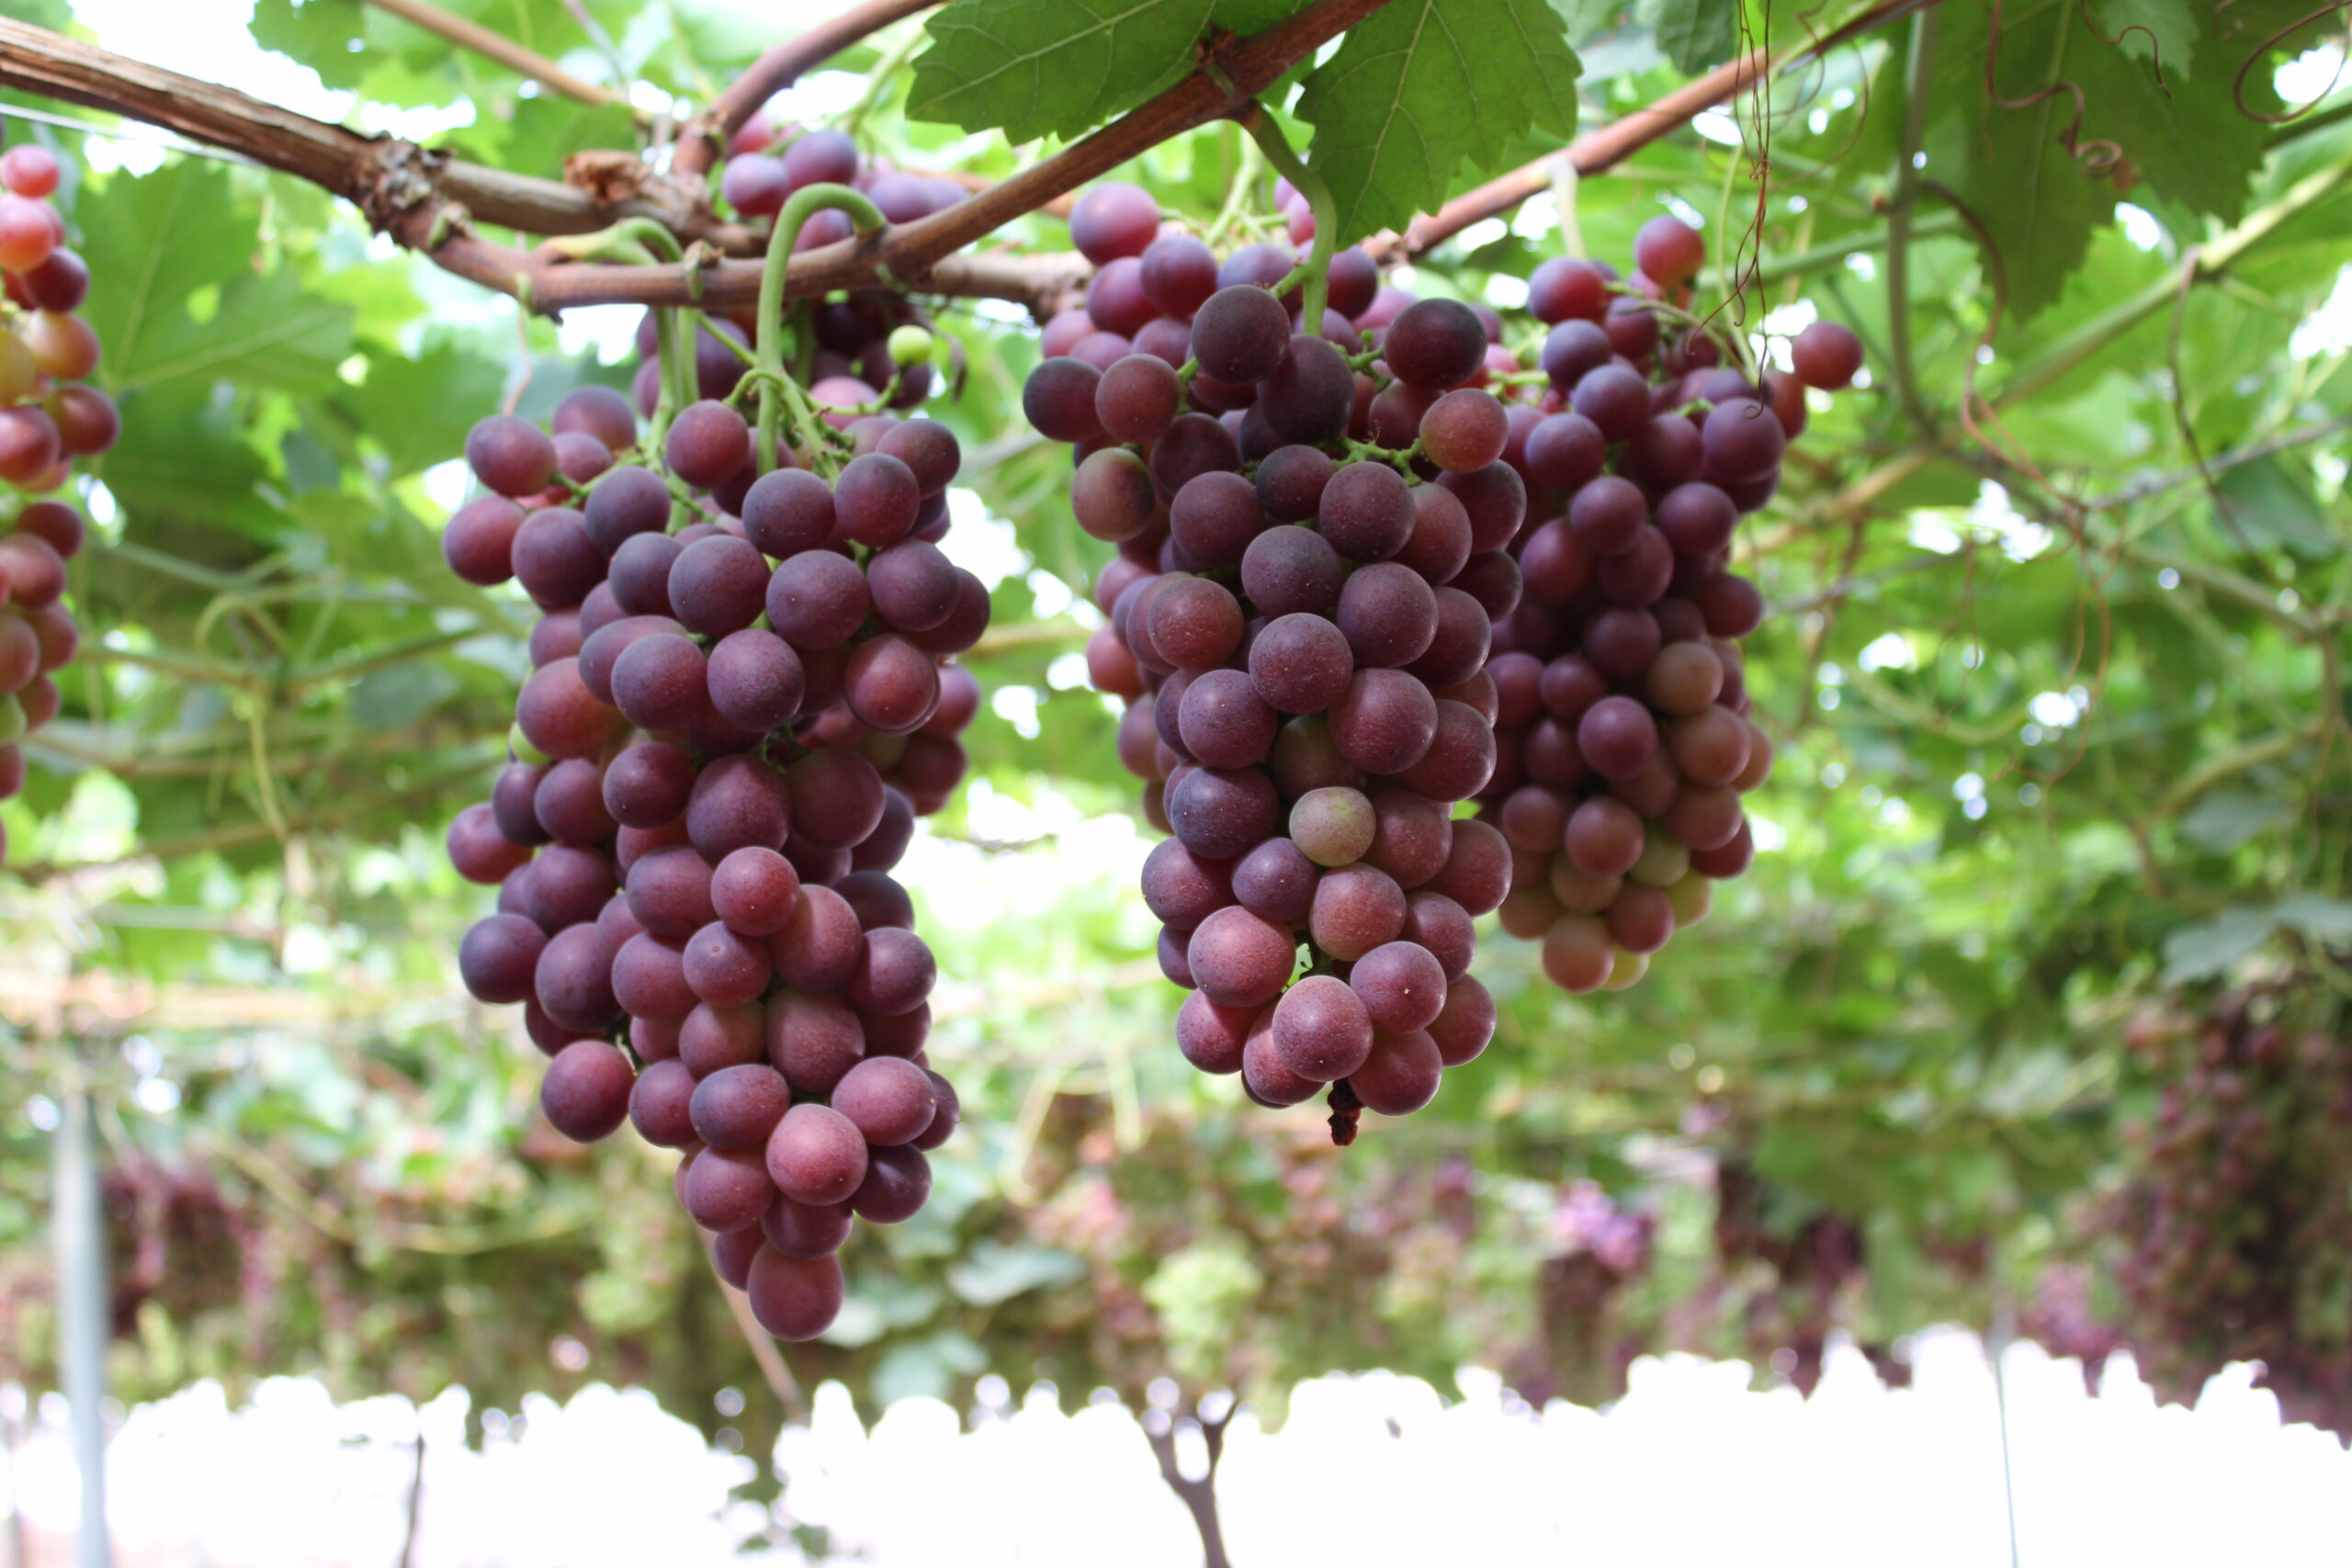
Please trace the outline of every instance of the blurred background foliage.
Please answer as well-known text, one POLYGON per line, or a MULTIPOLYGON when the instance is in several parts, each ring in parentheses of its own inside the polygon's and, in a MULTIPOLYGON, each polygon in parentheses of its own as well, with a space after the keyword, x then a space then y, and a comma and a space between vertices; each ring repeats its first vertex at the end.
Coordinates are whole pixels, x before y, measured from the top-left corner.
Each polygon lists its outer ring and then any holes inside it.
MULTIPOLYGON (((2342 664, 2352 592, 2346 478, 2352 146, 2317 28, 2263 46, 2270 6, 2207 27, 2187 0, 2098 7, 2154 23, 2165 58, 2075 28, 2073 4, 2009 5, 2000 102, 1984 86, 1990 7, 1951 0, 1934 27, 1874 31, 1589 181, 1455 236, 1401 281, 1509 308, 1532 265, 1571 245, 1623 262, 1640 222, 1665 208, 1702 223, 1749 331, 1843 319, 1870 346, 1872 382, 1820 411, 1740 552, 1776 611, 1748 647, 1758 716, 1780 748, 1755 868, 1629 992, 1568 999, 1544 984, 1531 947, 1493 932, 1480 959, 1505 1014, 1497 1044, 1426 1112, 1334 1151, 1313 1106, 1269 1114, 1182 1064, 1133 874, 1148 841, 1080 658, 1100 547, 1069 515, 1064 456, 1027 436, 1017 403, 1035 331, 1017 309, 953 300, 939 314, 971 366, 958 395, 927 406, 965 441, 966 561, 995 585, 970 786, 923 830, 904 868, 944 974, 933 1053, 967 1107, 921 1217, 857 1240, 850 1304, 825 1340, 762 1366, 699 1259, 662 1159, 630 1137, 576 1150, 537 1116, 537 1058, 510 1012, 474 1006, 457 983, 456 938, 492 901, 447 868, 440 829, 491 781, 523 659, 524 601, 454 582, 438 556, 466 427, 502 404, 540 415, 581 378, 623 383, 629 310, 532 320, 370 237, 353 211, 288 178, 15 118, 6 132, 68 153, 70 214, 126 434, 88 481, 98 541, 74 563, 72 594, 90 637, 6 822, 13 873, 0 886, 0 1059, 19 1089, 0 1134, 0 1375, 51 1381, 45 1134, 68 1085, 98 1100, 114 1227, 118 1393, 311 1370, 345 1392, 471 1387, 480 1410, 594 1380, 630 1381, 754 1452, 814 1380, 841 1375, 868 1399, 961 1391, 985 1371, 1136 1396, 1157 1376, 1271 1396, 1293 1376, 1373 1364, 1433 1376, 1498 1359, 1523 1393, 1607 1398, 1630 1355, 1666 1345, 1747 1357, 1802 1383, 1834 1325, 1901 1375, 1901 1337, 1934 1321, 2004 1326, 2109 1243, 2083 1215, 2130 1174, 2120 1130, 2153 1092, 2125 1069, 2124 1021, 2149 998, 2289 966, 2344 989, 2352 803, 2342 664), (2060 148, 2066 96, 2018 109, 2039 72, 2083 78, 2088 139, 2125 150, 2102 172, 2060 148), (2240 113, 2230 83, 2249 57, 2250 110, 2277 114, 2274 67, 2328 103, 2282 126, 2240 113), (713 1392, 767 1380, 786 1395, 729 1416, 713 1392)), ((629 147, 830 6, 465 0, 455 6, 650 110, 576 105, 356 0, 257 0, 251 39, 313 73, 351 122, 540 176, 580 148, 629 147)), ((909 22, 803 81, 792 115, 839 115, 888 59, 859 135, 903 165, 1001 176, 1037 150, 903 118, 909 22)), ((1653 101, 1707 59, 1677 5, 1567 4, 1589 127, 1653 101)), ((1125 171, 1195 221, 1218 211, 1245 152, 1220 126, 1159 146, 1125 171)), ((1063 249, 1059 222, 1035 214, 991 243, 1063 249)), ((7 14, 73 27, 58 0, 6 0, 7 14)))

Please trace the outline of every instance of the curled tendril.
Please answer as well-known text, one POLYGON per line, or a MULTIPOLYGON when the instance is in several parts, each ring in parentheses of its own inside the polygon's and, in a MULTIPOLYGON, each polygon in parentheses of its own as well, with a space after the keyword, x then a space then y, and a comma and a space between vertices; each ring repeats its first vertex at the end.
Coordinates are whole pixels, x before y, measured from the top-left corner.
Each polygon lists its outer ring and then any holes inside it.
POLYGON ((2171 97, 2171 90, 2164 75, 2160 40, 2152 28, 2143 24, 2126 24, 2112 39, 2102 33, 2090 9, 2089 0, 2081 0, 2081 15, 2086 27, 2101 44, 2119 49, 2125 39, 2134 32, 2144 34, 2149 40, 2154 85, 2166 98, 2171 97))
POLYGON ((2081 140, 2081 130, 2086 108, 2086 96, 2076 83, 2060 79, 2023 98, 2011 99, 2001 93, 1997 84, 1996 73, 2003 23, 2001 0, 1993 0, 1984 74, 1984 90, 1995 106, 2008 110, 2024 110, 2062 94, 2071 96, 2075 112, 2057 140, 2086 177, 2101 178, 2121 164, 2124 152, 2119 142, 2104 139, 2081 140))
POLYGON ((2249 108, 2245 98, 2246 80, 2252 70, 2278 44, 2311 23, 2345 9, 2352 0, 2336 0, 2320 6, 2265 39, 2242 62, 2233 80, 2233 96, 2235 107, 2242 116, 2259 122, 2276 125, 2290 123, 2311 112, 2329 95, 2342 79, 2345 63, 2340 60, 2326 89, 2304 105, 2283 113, 2272 114, 2249 108))

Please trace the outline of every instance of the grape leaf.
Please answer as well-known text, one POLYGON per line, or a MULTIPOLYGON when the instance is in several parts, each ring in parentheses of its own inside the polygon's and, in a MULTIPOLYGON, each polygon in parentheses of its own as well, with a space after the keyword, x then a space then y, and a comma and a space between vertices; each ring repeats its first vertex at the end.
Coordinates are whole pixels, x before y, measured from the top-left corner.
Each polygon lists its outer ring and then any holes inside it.
MULTIPOLYGON (((2103 40, 2073 3, 2042 0, 2005 7, 1993 92, 1986 91, 1986 61, 1994 45, 1988 12, 1965 7, 1946 11, 1935 73, 1936 120, 1928 138, 1928 174, 1954 186, 1983 223, 2007 270, 2009 310, 2020 321, 2052 304, 2086 254, 2091 230, 2111 219, 2115 202, 2140 182, 2199 212, 2234 221, 2267 149, 2266 127, 2234 106, 2236 67, 2264 34, 2254 30, 2240 48, 2205 50, 2202 71, 2188 76, 2167 67, 2161 85, 2151 62, 2103 40), (2063 141, 2072 130, 2078 157, 2063 141)), ((2276 100, 2258 70, 2245 83, 2248 107, 2265 110, 2276 100)), ((2263 18, 2248 16, 2233 30, 2261 28, 2263 18)))
POLYGON ((153 321, 135 343, 136 353, 117 355, 112 378, 116 386, 153 385, 177 379, 224 380, 298 393, 318 392, 335 386, 335 367, 350 352, 353 313, 348 306, 307 294, 297 278, 283 270, 262 276, 235 278, 220 290, 219 308, 200 323, 184 310, 153 321))
POLYGON ((1544 0, 1396 0, 1348 33, 1339 52, 1309 74, 1295 109, 1299 118, 1316 128, 1306 160, 1332 186, 1342 237, 1352 240, 1383 227, 1396 227, 1442 203, 1465 161, 1476 166, 1493 149, 1539 134, 1563 141, 1575 131, 1577 106, 1574 88, 1582 65, 1566 42, 1563 19, 1544 0))
POLYGON ((1733 0, 1651 0, 1643 9, 1657 46, 1674 66, 1687 74, 1697 74, 1731 58, 1738 44, 1739 7, 1733 0))
POLYGON ((2194 7, 2186 0, 2108 0, 2100 8, 2101 31, 2117 40, 2116 47, 2130 56, 2161 64, 2168 77, 2185 73, 2192 67, 2200 28, 2194 7))
POLYGON ((970 132, 998 128, 1017 142, 1046 135, 1072 136, 1147 97, 1191 68, 1193 46, 1209 24, 1209 0, 955 0, 926 23, 933 45, 916 59, 907 110, 910 118, 954 124, 970 132))

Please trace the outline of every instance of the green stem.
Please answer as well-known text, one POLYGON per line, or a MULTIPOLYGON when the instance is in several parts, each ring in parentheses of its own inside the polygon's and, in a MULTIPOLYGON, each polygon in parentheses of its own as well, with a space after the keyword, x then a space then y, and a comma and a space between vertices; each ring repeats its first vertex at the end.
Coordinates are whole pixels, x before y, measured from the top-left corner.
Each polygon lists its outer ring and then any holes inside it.
POLYGON ((1916 14, 1912 20, 1905 80, 1906 98, 1902 137, 1894 175, 1895 192, 1886 226, 1888 250, 1886 274, 1890 372, 1902 407, 1918 430, 1932 434, 1933 423, 1917 385, 1914 369, 1909 309, 1909 241, 1919 181, 1915 163, 1924 137, 1937 20, 1937 13, 1931 7, 1916 14))
MULTIPOLYGON (((652 418, 650 448, 658 451, 675 415, 696 398, 691 329, 686 327, 684 310, 665 306, 655 310, 659 374, 657 403, 652 418)), ((650 264, 655 262, 684 263, 684 251, 674 233, 650 218, 633 218, 597 233, 558 243, 577 259, 612 259, 650 264)))
POLYGON ((820 184, 805 187, 792 196, 775 220, 770 234, 758 299, 755 373, 760 378, 758 432, 753 458, 762 474, 773 469, 783 406, 789 405, 795 427, 809 448, 811 460, 830 467, 831 461, 811 407, 785 367, 783 321, 786 272, 799 231, 812 215, 822 210, 841 210, 849 215, 859 236, 873 234, 888 225, 881 212, 865 196, 845 186, 820 184))
POLYGON ((1220 245, 1240 216, 1257 179, 1258 151, 1253 141, 1245 136, 1240 140, 1237 165, 1227 185, 1225 201, 1204 234, 1204 242, 1213 247, 1220 245))
POLYGON ((1310 335, 1321 336, 1328 289, 1328 268, 1340 239, 1337 203, 1329 184, 1308 167, 1289 144, 1269 112, 1255 105, 1239 120, 1271 164, 1308 200, 1316 220, 1316 236, 1308 256, 1273 290, 1279 298, 1295 286, 1304 285, 1302 330, 1310 335))
POLYGON ((846 111, 838 123, 840 130, 854 137, 857 136, 867 115, 877 106, 897 72, 903 67, 916 48, 928 40, 929 35, 922 27, 909 28, 899 40, 869 69, 866 84, 859 99, 846 111))

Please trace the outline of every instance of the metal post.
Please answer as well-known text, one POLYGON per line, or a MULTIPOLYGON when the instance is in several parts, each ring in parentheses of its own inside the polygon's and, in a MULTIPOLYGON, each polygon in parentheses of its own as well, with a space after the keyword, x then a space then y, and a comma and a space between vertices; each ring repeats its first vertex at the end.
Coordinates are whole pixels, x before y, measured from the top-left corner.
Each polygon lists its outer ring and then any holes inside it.
POLYGON ((91 1109, 86 1093, 77 1083, 63 1092, 54 1145, 54 1233, 59 1291, 63 1390, 70 1404, 81 1487, 77 1568, 111 1568, 105 1493, 105 1360, 110 1324, 99 1179, 94 1154, 91 1109))

